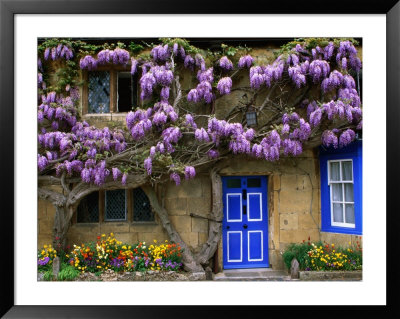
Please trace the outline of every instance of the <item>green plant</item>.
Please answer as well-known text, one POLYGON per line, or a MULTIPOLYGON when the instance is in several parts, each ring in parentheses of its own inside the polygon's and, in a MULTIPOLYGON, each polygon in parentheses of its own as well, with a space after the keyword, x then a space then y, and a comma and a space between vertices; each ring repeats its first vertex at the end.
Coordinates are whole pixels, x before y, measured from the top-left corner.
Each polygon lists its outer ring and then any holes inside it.
POLYGON ((46 281, 52 281, 53 279, 53 274, 52 269, 47 269, 49 270, 45 271, 43 279, 46 281))
POLYGON ((290 269, 293 258, 298 259, 300 270, 322 270, 326 271, 333 270, 362 270, 362 249, 358 240, 354 246, 350 242, 348 247, 337 247, 333 244, 329 244, 321 242, 310 242, 310 238, 307 242, 303 241, 303 243, 292 243, 286 248, 282 256, 285 264, 288 269, 290 269))
POLYGON ((306 265, 306 261, 304 260, 308 257, 307 253, 310 249, 311 242, 309 240, 308 242, 298 243, 291 243, 286 249, 282 256, 285 264, 288 269, 290 269, 291 265, 292 259, 295 258, 298 260, 300 269, 305 269, 306 265))
POLYGON ((80 273, 76 268, 70 265, 64 264, 62 264, 61 269, 58 275, 58 280, 63 281, 71 281, 75 279, 80 273))

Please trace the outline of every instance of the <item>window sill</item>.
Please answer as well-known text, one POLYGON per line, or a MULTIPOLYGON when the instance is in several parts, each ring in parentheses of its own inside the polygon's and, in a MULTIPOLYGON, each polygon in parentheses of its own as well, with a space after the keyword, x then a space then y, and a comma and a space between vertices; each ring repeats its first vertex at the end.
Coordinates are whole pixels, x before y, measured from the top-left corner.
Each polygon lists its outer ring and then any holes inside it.
POLYGON ((332 228, 321 229, 321 232, 330 233, 343 234, 352 235, 356 235, 361 236, 362 234, 363 233, 359 231, 354 229, 355 228, 342 228, 330 227, 332 228))
POLYGON ((157 225, 159 224, 154 221, 135 221, 130 223, 132 224, 130 225, 135 226, 159 226, 157 225))
POLYGON ((91 113, 83 114, 82 117, 85 118, 93 118, 100 117, 100 118, 109 117, 111 120, 111 116, 113 118, 121 119, 126 117, 128 113, 128 112, 115 112, 111 113, 91 113))

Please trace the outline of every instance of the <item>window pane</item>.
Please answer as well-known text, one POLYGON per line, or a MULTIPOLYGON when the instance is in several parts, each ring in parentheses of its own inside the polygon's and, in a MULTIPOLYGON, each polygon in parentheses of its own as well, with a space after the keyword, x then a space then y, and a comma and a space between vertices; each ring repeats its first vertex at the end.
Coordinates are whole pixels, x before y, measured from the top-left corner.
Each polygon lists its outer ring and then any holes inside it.
POLYGON ((116 190, 106 191, 106 196, 105 219, 107 220, 125 220, 126 218, 125 194, 125 190, 121 189, 116 190))
POLYGON ((345 183, 345 201, 348 202, 352 202, 354 201, 353 184, 351 183, 345 183))
POLYGON ((348 181, 352 181, 352 162, 350 161, 343 161, 342 164, 342 180, 348 181))
POLYGON ((343 222, 343 204, 333 203, 333 221, 336 222, 343 222))
POLYGON ((332 190, 332 197, 333 201, 343 201, 343 195, 342 184, 340 183, 336 184, 331 184, 332 190))
POLYGON ((241 179, 239 178, 237 179, 228 179, 227 182, 227 187, 230 188, 241 188, 241 179))
POLYGON ((248 178, 247 181, 247 186, 250 187, 258 188, 261 187, 261 179, 259 178, 248 178))
POLYGON ((77 211, 77 222, 80 223, 85 223, 98 222, 99 220, 99 194, 98 192, 94 192, 84 197, 79 204, 77 211))
POLYGON ((128 112, 132 110, 133 105, 137 102, 133 100, 136 95, 136 87, 134 84, 133 77, 130 72, 118 72, 117 99, 118 100, 117 107, 118 112, 128 112))
POLYGON ((133 211, 134 221, 154 221, 154 215, 151 208, 149 200, 147 196, 141 188, 137 188, 133 190, 133 211))
POLYGON ((330 180, 333 181, 339 181, 340 179, 340 169, 339 162, 330 162, 330 180))
POLYGON ((345 213, 346 223, 356 224, 355 223, 354 205, 355 204, 346 204, 345 206, 346 211, 345 213))
POLYGON ((92 72, 89 72, 88 87, 89 90, 88 95, 88 113, 109 113, 110 109, 110 101, 109 97, 110 93, 110 73, 105 71, 96 71, 92 72))

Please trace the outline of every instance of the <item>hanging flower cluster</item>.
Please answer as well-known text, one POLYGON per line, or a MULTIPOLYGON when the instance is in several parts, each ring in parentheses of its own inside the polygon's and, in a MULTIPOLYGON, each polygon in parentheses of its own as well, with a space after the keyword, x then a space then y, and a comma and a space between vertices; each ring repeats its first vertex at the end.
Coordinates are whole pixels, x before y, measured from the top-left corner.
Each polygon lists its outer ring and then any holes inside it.
MULTIPOLYGON (((110 63, 126 65, 131 62, 131 74, 138 72, 138 67, 142 67, 142 74, 139 80, 142 100, 150 99, 155 94, 159 95, 157 102, 146 109, 137 109, 125 116, 130 138, 138 145, 149 145, 149 149, 140 160, 139 168, 151 176, 155 172, 154 165, 168 169, 169 178, 179 186, 181 178, 192 179, 197 174, 192 162, 181 162, 172 156, 183 149, 179 144, 184 134, 194 139, 188 145, 197 145, 210 160, 220 157, 220 150, 225 147, 233 154, 244 154, 269 161, 279 160, 280 156, 299 156, 303 151, 303 145, 321 125, 322 121, 348 124, 362 128, 361 103, 353 77, 348 73, 350 69, 357 71, 362 67, 353 44, 349 41, 343 41, 338 45, 330 42, 324 47, 317 46, 310 50, 299 44, 269 65, 254 65, 254 58, 249 55, 240 58, 237 67, 249 69, 249 81, 251 89, 255 90, 271 86, 274 82, 290 80, 298 89, 309 84, 317 84, 328 97, 321 103, 306 100, 301 103, 300 108, 306 107, 307 116, 301 111, 286 110, 280 121, 267 131, 259 132, 245 127, 240 123, 233 123, 213 117, 209 118, 207 127, 198 127, 188 110, 179 117, 175 108, 170 103, 170 96, 175 90, 174 84, 175 57, 179 57, 186 68, 197 71, 198 84, 188 92, 186 101, 211 103, 215 98, 215 89, 222 95, 230 94, 233 85, 229 72, 235 68, 226 55, 218 60, 217 69, 221 69, 223 76, 216 75, 218 83, 214 84, 214 67, 207 68, 204 57, 200 54, 192 56, 186 53, 184 48, 178 44, 156 46, 151 51, 151 61, 136 60, 130 57, 128 51, 119 48, 99 52, 96 59, 89 55, 80 60, 81 69, 94 70, 97 66, 110 63)), ((42 127, 38 136, 40 149, 38 156, 38 166, 40 173, 49 168, 55 168, 57 176, 65 172, 68 176, 79 174, 84 182, 102 185, 110 174, 114 180, 121 180, 122 185, 127 183, 129 169, 122 167, 107 167, 107 156, 125 151, 128 146, 122 130, 98 129, 76 120, 76 89, 68 87, 69 96, 65 97, 52 92, 42 96, 38 108, 38 121, 42 127)), ((356 137, 354 130, 343 125, 338 128, 325 130, 321 138, 324 146, 341 147, 349 145, 356 137)), ((38 59, 38 87, 43 86, 42 62, 38 59)))
POLYGON ((130 60, 130 56, 128 50, 117 48, 113 50, 108 49, 104 49, 97 54, 97 59, 93 58, 90 54, 80 59, 80 69, 94 70, 100 65, 105 65, 110 63, 116 65, 121 65, 126 66, 130 60))
POLYGON ((250 68, 252 66, 254 59, 249 55, 245 55, 247 56, 243 56, 239 59, 238 66, 239 68, 243 68, 245 67, 250 68))
POLYGON ((120 65, 125 65, 129 62, 130 58, 129 52, 124 49, 118 48, 114 49, 116 50, 111 50, 107 49, 100 51, 97 55, 97 61, 98 65, 103 65, 111 63, 115 65, 122 64, 120 65))
POLYGON ((55 60, 64 58, 68 60, 72 59, 74 55, 72 49, 66 45, 64 45, 60 43, 57 47, 50 47, 52 48, 47 47, 44 52, 44 60, 48 61, 51 57, 51 60, 55 61, 55 60))
POLYGON ((187 100, 195 103, 199 102, 203 99, 208 105, 215 98, 212 92, 212 83, 214 79, 213 73, 213 69, 212 67, 205 70, 199 70, 197 74, 197 78, 200 82, 195 89, 190 90, 187 96, 187 100))

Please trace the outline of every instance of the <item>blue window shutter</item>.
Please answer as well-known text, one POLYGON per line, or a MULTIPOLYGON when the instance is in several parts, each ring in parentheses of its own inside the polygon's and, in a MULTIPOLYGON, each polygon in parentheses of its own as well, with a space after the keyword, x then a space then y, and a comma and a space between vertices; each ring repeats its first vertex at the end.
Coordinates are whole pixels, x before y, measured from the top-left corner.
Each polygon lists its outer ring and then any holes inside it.
POLYGON ((320 164, 321 186, 321 231, 347 234, 362 235, 362 140, 357 140, 347 147, 340 149, 328 149, 321 147, 320 150, 320 164), (343 159, 351 159, 353 163, 354 200, 355 224, 355 228, 333 226, 331 223, 331 208, 330 187, 328 184, 328 161, 333 160, 341 160, 343 159))

